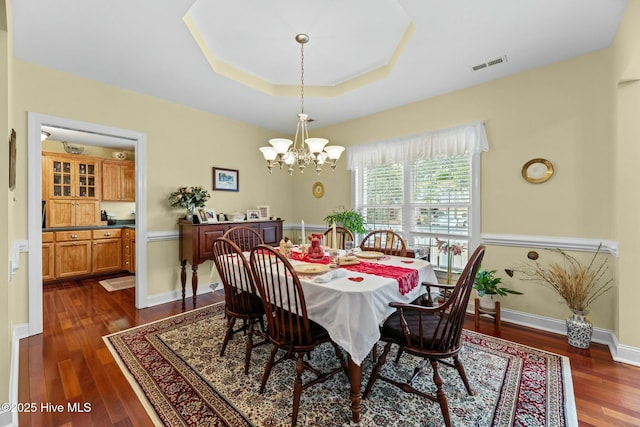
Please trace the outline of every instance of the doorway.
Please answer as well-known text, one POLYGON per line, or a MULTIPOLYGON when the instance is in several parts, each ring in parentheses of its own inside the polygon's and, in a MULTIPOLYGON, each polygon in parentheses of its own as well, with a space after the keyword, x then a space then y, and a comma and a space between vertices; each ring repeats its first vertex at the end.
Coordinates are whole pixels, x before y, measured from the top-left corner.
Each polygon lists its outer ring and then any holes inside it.
MULTIPOLYGON (((146 177, 146 135, 139 132, 34 113, 28 113, 28 216, 27 220, 29 249, 28 253, 29 277, 28 281, 29 293, 29 336, 43 332, 42 279, 42 222, 41 197, 42 193, 41 130, 43 126, 47 126, 85 133, 109 139, 111 146, 125 148, 133 148, 135 156, 136 218, 136 280, 135 303, 136 308, 143 308, 147 306, 147 274, 146 177)), ((84 145, 91 145, 90 141, 84 145)))

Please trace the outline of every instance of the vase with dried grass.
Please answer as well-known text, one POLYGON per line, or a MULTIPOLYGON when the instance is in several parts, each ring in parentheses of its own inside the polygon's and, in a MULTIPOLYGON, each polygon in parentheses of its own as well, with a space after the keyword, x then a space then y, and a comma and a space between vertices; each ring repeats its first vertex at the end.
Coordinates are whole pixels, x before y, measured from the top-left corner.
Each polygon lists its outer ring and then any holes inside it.
POLYGON ((571 346, 582 348, 588 348, 590 344, 593 330, 593 326, 586 316, 589 312, 590 305, 614 286, 613 278, 608 274, 608 264, 606 258, 599 258, 601 244, 588 264, 583 264, 574 257, 560 249, 545 249, 549 253, 558 255, 555 260, 543 265, 539 260, 539 254, 533 250, 527 254, 528 261, 524 264, 515 269, 506 269, 505 272, 511 277, 536 281, 554 289, 574 314, 566 320, 568 341, 571 346))

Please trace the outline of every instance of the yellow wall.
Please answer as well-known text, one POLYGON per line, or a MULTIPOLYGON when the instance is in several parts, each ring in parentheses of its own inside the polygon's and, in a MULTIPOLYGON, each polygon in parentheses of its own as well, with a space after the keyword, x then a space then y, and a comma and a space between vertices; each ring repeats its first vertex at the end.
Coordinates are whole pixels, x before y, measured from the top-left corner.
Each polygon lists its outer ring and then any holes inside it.
MULTIPOLYGON (((330 139, 331 143, 353 145, 434 130, 480 120, 485 122, 490 151, 481 155, 481 233, 613 239, 611 210, 612 200, 613 155, 610 144, 615 135, 612 115, 615 105, 609 49, 538 69, 323 129, 313 133, 330 139), (538 185, 527 183, 521 176, 522 164, 535 157, 547 158, 554 164, 556 173, 548 182, 538 185)), ((509 286, 525 293, 524 297, 513 296, 503 299, 503 307, 525 312, 562 319, 571 313, 563 304, 548 303, 559 299, 552 291, 540 285, 509 279, 502 274, 509 286)), ((327 191, 326 206, 349 205, 351 196, 347 173, 342 164, 335 176, 322 176, 327 191)), ((494 246, 489 248, 484 264, 484 268, 502 270, 525 260, 527 250, 494 246)), ((593 305, 590 318, 597 327, 614 329, 613 292, 593 305)), ((313 223, 321 221, 327 209, 316 209, 315 204, 295 204, 295 215, 313 223)), ((305 183, 297 182, 296 193, 308 191, 315 177, 305 177, 305 183)))
POLYGON ((612 147, 615 157, 616 172, 614 178, 615 200, 614 209, 616 220, 615 224, 616 234, 620 249, 619 268, 618 273, 620 286, 617 290, 616 330, 618 339, 621 343, 635 347, 640 347, 640 333, 637 327, 640 321, 636 305, 640 298, 640 287, 637 283, 638 279, 638 259, 640 259, 640 230, 637 225, 640 208, 637 185, 640 180, 638 164, 640 155, 640 1, 634 0, 629 2, 613 47, 615 58, 615 75, 620 83, 617 88, 617 137, 613 140, 617 143, 612 147))
MULTIPOLYGON (((640 198, 626 198, 636 193, 639 130, 637 115, 640 107, 638 82, 617 86, 617 81, 637 77, 638 63, 638 2, 631 0, 614 47, 492 82, 334 126, 311 130, 314 136, 328 137, 332 144, 354 145, 484 120, 491 150, 482 154, 482 233, 558 236, 616 240, 620 242, 620 258, 611 262, 619 287, 592 306, 591 320, 599 327, 614 330, 622 344, 640 348, 636 303, 640 298, 635 265, 640 255, 637 215, 640 198), (532 157, 545 157, 554 163, 557 173, 544 185, 531 185, 520 178, 520 167, 532 157)), ((263 204, 270 205, 272 213, 296 224, 302 218, 309 224, 322 224, 322 219, 338 205, 351 205, 350 180, 343 157, 335 174, 325 171, 319 178, 310 170, 293 178, 276 171, 269 177, 257 148, 274 135, 270 131, 129 91, 116 88, 11 58, 9 33, 0 30, 0 56, 7 59, 0 70, 0 98, 8 101, 0 106, 0 130, 6 135, 12 126, 18 133, 18 172, 16 192, 7 192, 6 175, 0 178, 0 235, 5 242, 26 239, 27 195, 27 111, 144 132, 147 137, 147 195, 149 232, 176 230, 176 221, 182 212, 169 209, 166 198, 178 185, 211 185, 211 166, 240 169, 240 193, 214 192, 209 205, 220 212, 242 211, 263 204), (311 185, 319 179, 326 185, 326 196, 320 200, 311 196, 311 185)), ((9 343, 13 324, 28 322, 27 258, 22 254, 19 271, 9 288, 1 287, 0 316, 0 342, 9 343)), ((147 244, 149 258, 148 273, 150 295, 179 289, 176 241, 140 243, 147 244)), ((569 312, 549 289, 529 283, 506 280, 508 285, 526 293, 503 300, 503 307, 564 320, 569 312)), ((491 246, 483 267, 501 271, 522 261, 528 249, 491 246)), ((0 384, 8 384, 8 345, 0 345, 0 384)), ((0 248, 0 259, 8 259, 8 242, 0 248)), ((6 262, 0 264, 0 276, 7 277, 6 262)), ((6 401, 6 387, 0 387, 0 399, 6 401)), ((6 161, 6 150, 0 150, 0 159, 6 161)), ((590 254, 575 254, 585 260, 590 254)))
MULTIPOLYGON (((8 173, 3 172, 7 170, 5 165, 0 176, 0 243, 0 279, 0 335, 0 401, 7 403, 9 388, 5 385, 9 384, 9 379, 12 332, 13 327, 12 320, 11 302, 13 294, 11 284, 6 282, 4 278, 9 277, 8 264, 12 234, 11 230, 12 210, 12 192, 8 190, 8 173)), ((11 67, 12 61, 12 44, 10 32, 10 24, 7 19, 8 11, 4 0, 0 0, 0 100, 7 100, 0 103, 0 138, 3 142, 8 140, 12 126, 12 114, 10 107, 12 100, 11 80, 12 76, 11 67)), ((8 165, 8 150, 4 148, 0 150, 0 163, 8 165)))
MULTIPOLYGON (((287 220, 292 218, 292 204, 290 196, 291 180, 287 175, 278 174, 268 177, 263 157, 257 148, 276 135, 271 131, 129 91, 116 88, 22 61, 15 60, 15 99, 14 108, 18 137, 18 185, 16 193, 15 219, 16 239, 27 239, 26 221, 27 197, 27 111, 143 132, 147 135, 147 223, 149 232, 177 231, 177 219, 185 212, 169 208, 167 200, 169 193, 181 185, 201 185, 212 188, 212 166, 238 169, 240 174, 240 192, 213 192, 208 205, 219 212, 244 211, 262 204, 270 205, 277 214, 287 220)), ((180 289, 177 241, 162 241, 147 244, 148 256, 148 295, 154 295, 180 289)), ((19 323, 28 321, 27 256, 21 256, 21 269, 24 274, 16 277, 18 293, 13 302, 17 309, 15 321, 19 323)), ((208 266, 203 266, 202 278, 208 277, 208 266)), ((146 244, 138 239, 137 244, 146 244)))

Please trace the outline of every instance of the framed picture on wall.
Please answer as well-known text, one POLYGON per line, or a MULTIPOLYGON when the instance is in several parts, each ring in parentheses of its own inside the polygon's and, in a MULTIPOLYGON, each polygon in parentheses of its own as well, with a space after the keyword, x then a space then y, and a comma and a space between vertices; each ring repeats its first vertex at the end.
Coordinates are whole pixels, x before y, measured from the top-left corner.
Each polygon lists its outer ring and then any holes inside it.
POLYGON ((16 133, 14 129, 11 130, 9 145, 9 190, 14 190, 16 185, 16 133))
POLYGON ((213 190, 218 191, 239 191, 239 172, 238 170, 213 167, 213 190))

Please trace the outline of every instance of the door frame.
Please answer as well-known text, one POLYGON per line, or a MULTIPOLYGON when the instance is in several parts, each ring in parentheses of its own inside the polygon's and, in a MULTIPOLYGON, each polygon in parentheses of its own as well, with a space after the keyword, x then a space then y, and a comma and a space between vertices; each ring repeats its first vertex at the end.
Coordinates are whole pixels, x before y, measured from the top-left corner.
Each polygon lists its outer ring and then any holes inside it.
POLYGON ((27 224, 28 232, 28 260, 29 272, 28 276, 29 336, 43 333, 43 294, 42 271, 42 166, 41 155, 42 151, 41 132, 42 125, 63 128, 114 137, 114 146, 118 144, 117 139, 122 139, 122 148, 134 146, 135 156, 136 208, 136 272, 135 305, 138 309, 147 307, 147 234, 146 155, 146 134, 141 132, 29 112, 28 117, 28 162, 27 166, 28 184, 27 224))

